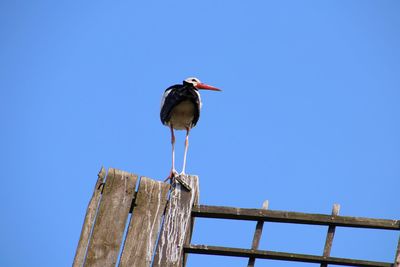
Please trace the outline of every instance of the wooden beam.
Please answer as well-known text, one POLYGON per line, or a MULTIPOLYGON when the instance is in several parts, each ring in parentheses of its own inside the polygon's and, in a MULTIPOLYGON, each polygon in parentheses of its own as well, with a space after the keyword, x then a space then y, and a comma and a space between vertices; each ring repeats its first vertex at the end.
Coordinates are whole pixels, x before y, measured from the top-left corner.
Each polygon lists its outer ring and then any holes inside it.
POLYGON ((162 216, 165 210, 169 190, 170 186, 169 183, 165 183, 153 180, 145 177, 141 177, 139 186, 133 210, 133 214, 131 218, 119 266, 121 267, 128 266, 137 266, 146 267, 150 266, 152 260, 157 237, 160 229, 162 216))
POLYGON ((81 267, 84 261, 88 245, 89 239, 93 226, 95 219, 96 214, 101 196, 102 187, 106 172, 103 166, 98 174, 98 178, 94 188, 94 190, 86 211, 84 222, 82 228, 80 237, 75 256, 73 263, 73 267, 81 267))
MULTIPOLYGON (((265 221, 257 221, 255 232, 254 234, 251 248, 254 250, 257 250, 259 246, 259 243, 261 238, 264 222, 265 221)), ((248 263, 248 267, 253 267, 255 264, 255 259, 254 257, 250 257, 248 263)), ((269 203, 267 199, 263 204, 262 209, 267 210, 269 205, 269 203)))
POLYGON ((335 216, 329 215, 294 212, 272 210, 252 209, 218 206, 198 205, 200 206, 194 206, 192 210, 192 216, 197 217, 230 219, 245 220, 277 222, 302 224, 321 225, 327 225, 347 227, 367 228, 393 230, 400 230, 400 220, 379 219, 358 217, 342 216, 335 216))
POLYGON ((394 267, 400 267, 400 236, 398 242, 398 243, 395 255, 394 267))
MULTIPOLYGON (((329 225, 326 238, 323 254, 324 257, 329 257, 330 255, 331 250, 333 242, 336 226, 332 225, 329 225)), ((332 216, 338 216, 340 208, 340 205, 338 204, 334 204, 333 207, 332 212, 332 216)), ((320 267, 326 267, 329 266, 325 263, 321 263, 320 267)))
MULTIPOLYGON (((190 218, 189 227, 187 227, 186 233, 185 235, 184 246, 186 245, 190 245, 193 231, 195 222, 195 218, 191 216, 191 211, 190 213, 190 218)), ((195 188, 196 188, 194 192, 194 200, 192 205, 191 208, 195 205, 199 205, 199 180, 197 176, 197 181, 195 184, 195 188)), ((183 266, 186 266, 187 258, 188 255, 184 253, 183 254, 183 250, 182 249, 183 258, 183 266)), ((186 186, 184 187, 187 189, 188 189, 186 186)))
POLYGON ((235 248, 221 247, 202 245, 191 245, 185 247, 184 250, 185 253, 201 254, 214 255, 226 256, 243 257, 253 257, 263 259, 267 259, 289 261, 301 262, 316 263, 322 263, 346 266, 371 267, 390 267, 394 266, 390 263, 384 262, 368 261, 344 258, 328 257, 318 256, 312 255, 291 253, 260 250, 245 249, 235 248))
POLYGON ((186 232, 186 234, 184 244, 181 248, 182 258, 183 256, 182 266, 185 267, 187 262, 188 254, 187 254, 183 252, 183 248, 187 245, 190 245, 191 240, 193 232, 194 225, 195 219, 194 217, 191 217, 190 221, 190 225, 186 232))
POLYGON ((181 179, 184 179, 186 184, 192 189, 189 191, 178 182, 175 185, 170 194, 170 198, 167 207, 164 218, 163 226, 160 235, 156 249, 156 252, 153 263, 153 267, 182 267, 184 260, 183 247, 185 242, 190 234, 191 228, 191 211, 194 203, 198 201, 198 176, 181 176, 181 179))
POLYGON ((101 200, 87 254, 86 261, 84 266, 90 266, 108 267, 115 266, 116 264, 120 248, 127 219, 134 194, 137 180, 137 176, 126 172, 110 168, 108 172, 101 200))

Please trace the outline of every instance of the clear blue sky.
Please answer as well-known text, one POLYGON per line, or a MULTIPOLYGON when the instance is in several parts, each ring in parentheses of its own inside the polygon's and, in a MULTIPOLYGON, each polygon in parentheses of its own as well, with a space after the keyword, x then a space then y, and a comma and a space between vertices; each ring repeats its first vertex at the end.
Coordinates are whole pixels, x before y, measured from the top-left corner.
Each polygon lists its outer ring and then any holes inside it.
MULTIPOLYGON (((259 208, 267 198, 271 209, 321 213, 330 213, 333 203, 341 203, 341 215, 399 219, 400 157, 400 2, 395 1, 200 1, 196 3, 184 1, 112 1, 0 1, 0 120, 1 124, 0 153, 1 174, 0 266, 71 266, 87 205, 100 167, 113 167, 162 180, 170 169, 170 131, 159 122, 160 97, 165 88, 191 75, 223 89, 222 93, 204 92, 202 117, 191 135, 187 171, 200 176, 202 204, 259 208)), ((398 233, 383 231, 338 229, 332 252, 332 256, 393 261, 398 233)), ((321 254, 327 228, 267 223, 260 249, 316 254, 321 254)), ((251 242, 254 223, 198 219, 192 243, 249 248, 251 242)), ((189 266, 243 266, 246 260, 219 257, 189 256, 189 266)), ((177 167, 181 168, 184 135, 181 131, 177 137, 177 167)), ((256 266, 317 266, 309 264, 282 263, 258 260, 256 266)))

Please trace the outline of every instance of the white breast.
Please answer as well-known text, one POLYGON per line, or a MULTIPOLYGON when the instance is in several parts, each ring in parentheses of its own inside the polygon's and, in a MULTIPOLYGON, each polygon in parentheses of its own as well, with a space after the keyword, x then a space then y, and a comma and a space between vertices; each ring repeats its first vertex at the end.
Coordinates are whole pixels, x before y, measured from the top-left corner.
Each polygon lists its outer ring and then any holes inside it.
POLYGON ((191 128, 194 117, 195 107, 193 103, 191 101, 187 100, 182 102, 173 108, 171 112, 171 118, 169 122, 169 124, 173 126, 174 129, 181 130, 188 128, 191 128))

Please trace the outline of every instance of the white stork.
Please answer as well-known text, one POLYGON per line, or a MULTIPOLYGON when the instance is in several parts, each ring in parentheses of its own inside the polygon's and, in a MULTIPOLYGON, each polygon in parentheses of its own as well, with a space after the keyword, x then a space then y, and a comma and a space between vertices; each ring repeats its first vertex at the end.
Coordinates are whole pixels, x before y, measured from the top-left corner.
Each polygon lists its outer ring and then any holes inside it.
POLYGON ((189 132, 197 123, 199 119, 201 106, 202 106, 201 98, 198 90, 202 89, 205 90, 221 91, 220 89, 200 82, 200 80, 194 77, 190 77, 185 79, 182 84, 178 84, 171 86, 165 90, 162 98, 161 105, 160 118, 162 123, 170 128, 171 132, 172 156, 172 166, 170 174, 166 180, 171 179, 179 174, 175 169, 175 154, 174 150, 175 140, 174 130, 186 130, 185 146, 183 164, 181 175, 185 175, 186 157, 187 156, 189 132))

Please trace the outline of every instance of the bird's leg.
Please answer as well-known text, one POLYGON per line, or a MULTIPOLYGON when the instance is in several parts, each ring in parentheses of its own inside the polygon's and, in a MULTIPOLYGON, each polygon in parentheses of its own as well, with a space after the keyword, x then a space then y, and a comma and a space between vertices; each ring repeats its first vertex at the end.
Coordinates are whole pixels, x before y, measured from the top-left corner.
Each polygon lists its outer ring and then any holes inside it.
POLYGON ((184 157, 183 162, 183 166, 182 170, 181 175, 185 175, 186 160, 187 154, 189 143, 189 134, 190 128, 188 127, 186 127, 186 133, 185 144, 184 157))
POLYGON ((175 167, 175 152, 174 148, 175 144, 175 139, 174 130, 172 126, 172 125, 170 126, 171 132, 171 137, 172 153, 172 166, 171 171, 172 173, 176 172, 175 167))
POLYGON ((171 135, 172 154, 172 165, 171 170, 169 175, 165 180, 166 182, 169 178, 170 179, 172 183, 172 179, 178 174, 176 170, 175 169, 175 152, 174 148, 175 142, 175 137, 173 127, 174 126, 170 125, 171 135))

